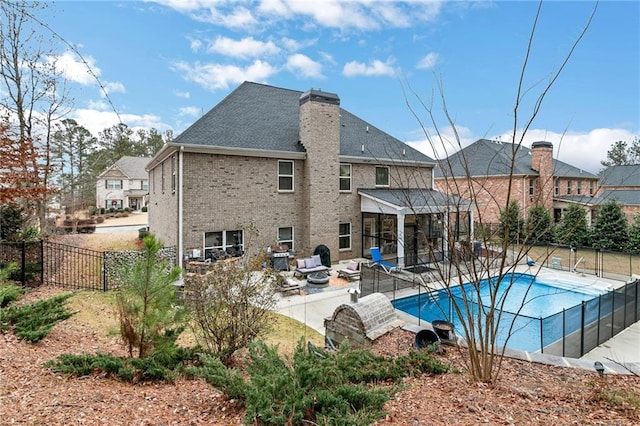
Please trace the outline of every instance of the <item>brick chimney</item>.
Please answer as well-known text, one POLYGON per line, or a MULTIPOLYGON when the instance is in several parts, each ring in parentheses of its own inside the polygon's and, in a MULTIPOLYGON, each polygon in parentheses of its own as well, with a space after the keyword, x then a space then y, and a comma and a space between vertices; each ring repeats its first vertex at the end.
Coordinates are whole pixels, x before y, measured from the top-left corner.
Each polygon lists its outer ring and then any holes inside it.
POLYGON ((536 191, 534 203, 541 204, 552 213, 553 205, 554 178, 553 155, 553 144, 545 141, 538 141, 531 144, 531 168, 537 172, 539 176, 535 187, 536 191))
POLYGON ((304 181, 303 208, 306 230, 300 230, 309 234, 300 239, 310 245, 302 249, 311 252, 319 245, 324 245, 328 247, 333 261, 338 259, 339 244, 338 240, 339 224, 338 214, 339 172, 340 132, 340 98, 335 94, 312 89, 301 95, 299 102, 299 139, 306 151, 305 172, 304 181))

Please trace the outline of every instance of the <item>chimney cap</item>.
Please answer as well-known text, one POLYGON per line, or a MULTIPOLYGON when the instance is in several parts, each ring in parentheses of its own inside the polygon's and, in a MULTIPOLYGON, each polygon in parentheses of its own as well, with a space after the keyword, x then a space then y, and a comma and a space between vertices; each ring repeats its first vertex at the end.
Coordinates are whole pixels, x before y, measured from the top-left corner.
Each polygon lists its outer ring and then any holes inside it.
POLYGON ((531 149, 546 147, 544 148, 553 148, 553 144, 551 142, 543 141, 532 142, 531 149))
POLYGON ((340 105, 340 100, 337 94, 326 92, 319 90, 314 89, 310 89, 302 94, 299 99, 300 105, 309 101, 312 101, 337 105, 340 105))

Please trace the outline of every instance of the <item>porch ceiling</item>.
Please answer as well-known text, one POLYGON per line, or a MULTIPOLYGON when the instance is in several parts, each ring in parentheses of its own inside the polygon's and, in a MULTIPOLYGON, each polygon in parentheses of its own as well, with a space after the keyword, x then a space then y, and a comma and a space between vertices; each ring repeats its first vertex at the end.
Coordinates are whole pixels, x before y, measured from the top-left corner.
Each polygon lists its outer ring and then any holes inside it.
POLYGON ((368 213, 375 213, 396 214, 400 213, 411 214, 443 213, 456 210, 465 211, 469 210, 470 204, 467 200, 464 200, 457 196, 448 195, 432 189, 425 189, 415 188, 413 189, 359 189, 357 194, 361 195, 361 212, 368 213))

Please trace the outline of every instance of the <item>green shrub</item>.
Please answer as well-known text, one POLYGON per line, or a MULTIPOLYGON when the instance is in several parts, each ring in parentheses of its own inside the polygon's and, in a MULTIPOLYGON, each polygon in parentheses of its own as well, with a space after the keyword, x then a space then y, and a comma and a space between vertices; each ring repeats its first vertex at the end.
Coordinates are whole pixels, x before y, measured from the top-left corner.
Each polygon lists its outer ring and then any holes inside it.
POLYGON ((143 206, 141 209, 142 212, 146 212, 148 211, 148 207, 147 206, 143 206))
POLYGON ((335 354, 308 344, 308 350, 301 340, 294 351, 292 360, 280 358, 276 347, 267 347, 263 342, 255 342, 249 346, 248 381, 236 370, 226 368, 220 360, 206 356, 200 356, 201 365, 187 369, 189 374, 204 378, 207 382, 232 398, 243 402, 247 411, 245 420, 247 424, 295 425, 310 422, 315 424, 346 425, 369 424, 382 417, 384 404, 397 387, 377 386, 378 383, 399 382, 404 377, 422 372, 437 374, 448 371, 448 367, 433 357, 431 353, 414 351, 404 357, 393 359, 376 356, 368 350, 353 350, 344 342, 335 354))
POLYGON ((24 292, 24 290, 22 287, 12 284, 2 284, 0 287, 0 308, 4 308, 15 301, 19 299, 24 292))
POLYGON ((67 293, 29 304, 20 306, 9 306, 5 311, 3 317, 3 321, 11 325, 14 329, 17 336, 22 339, 31 342, 36 342, 41 340, 48 335, 56 324, 70 317, 75 314, 66 307, 66 302, 74 293, 67 293))

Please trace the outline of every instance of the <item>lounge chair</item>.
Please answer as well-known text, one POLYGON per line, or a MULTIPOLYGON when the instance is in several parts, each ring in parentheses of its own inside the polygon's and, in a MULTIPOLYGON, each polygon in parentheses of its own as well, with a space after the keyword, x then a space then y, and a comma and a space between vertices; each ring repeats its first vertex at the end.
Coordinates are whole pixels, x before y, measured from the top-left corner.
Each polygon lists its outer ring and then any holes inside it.
POLYGON ((360 279, 360 273, 359 266, 358 262, 351 260, 345 268, 338 270, 338 276, 346 279, 350 281, 353 279, 360 279))
POLYGON ((375 266, 380 266, 384 271, 388 273, 393 272, 399 272, 399 267, 395 264, 391 262, 383 260, 382 256, 378 247, 371 247, 370 249, 372 256, 372 264, 375 266))

